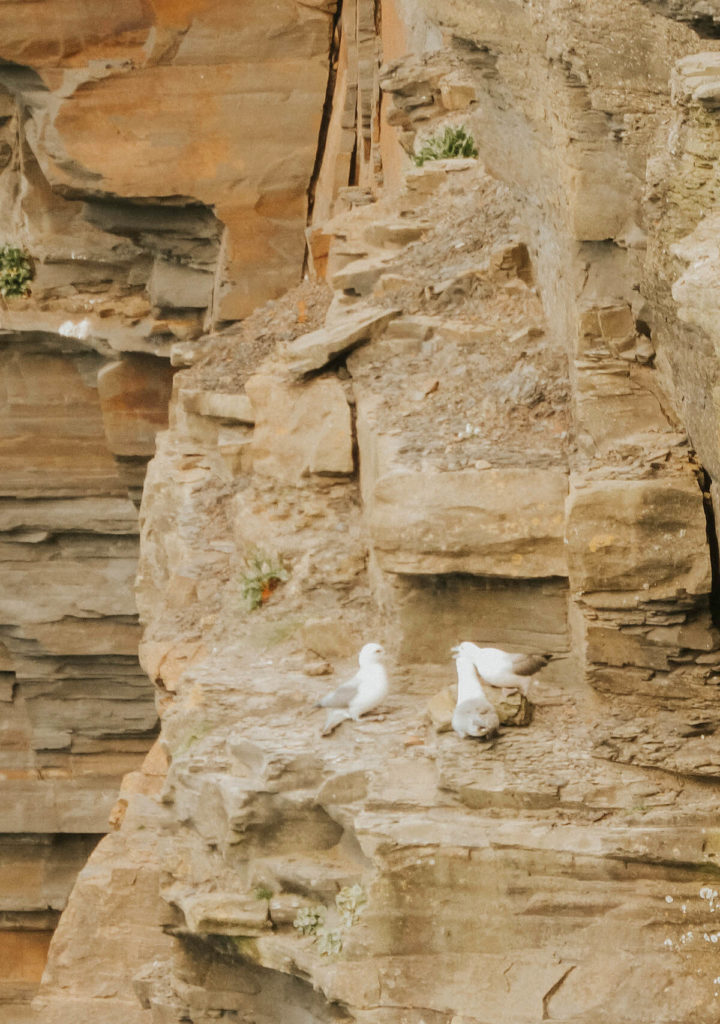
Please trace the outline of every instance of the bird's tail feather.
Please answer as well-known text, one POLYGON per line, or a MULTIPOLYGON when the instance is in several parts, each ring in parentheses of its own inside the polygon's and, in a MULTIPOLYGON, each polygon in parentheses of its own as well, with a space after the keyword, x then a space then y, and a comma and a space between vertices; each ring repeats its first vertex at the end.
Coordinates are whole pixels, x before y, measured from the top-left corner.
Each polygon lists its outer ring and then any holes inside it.
POLYGON ((332 709, 328 714, 326 720, 325 725, 322 731, 323 736, 329 735, 344 721, 350 718, 350 712, 346 709, 332 709))

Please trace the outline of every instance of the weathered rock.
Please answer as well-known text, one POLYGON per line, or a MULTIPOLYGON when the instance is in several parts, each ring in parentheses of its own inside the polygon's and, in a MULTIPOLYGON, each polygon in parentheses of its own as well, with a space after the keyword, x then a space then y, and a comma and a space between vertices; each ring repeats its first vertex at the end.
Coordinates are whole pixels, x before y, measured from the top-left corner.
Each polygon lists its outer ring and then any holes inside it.
POLYGON ((448 732, 452 727, 451 722, 453 713, 456 703, 456 698, 452 693, 450 687, 446 687, 431 697, 426 706, 426 710, 435 730, 439 733, 448 732))
POLYGON ((162 260, 156 260, 147 285, 150 300, 153 305, 162 308, 195 308, 206 309, 211 303, 214 280, 214 276, 210 272, 196 269, 162 260))
POLYGON ((174 896, 173 902, 177 902, 183 913, 187 925, 191 932, 198 934, 215 934, 241 936, 257 936, 270 927, 267 901, 249 896, 244 898, 234 893, 213 892, 201 894, 179 894, 174 896))
MULTIPOLYGON (((676 316, 669 287, 681 270, 668 256, 671 243, 688 236, 713 198, 716 148, 712 91, 679 106, 671 140, 667 129, 669 67, 699 43, 684 19, 701 13, 702 2, 476 5, 430 0, 422 8, 399 0, 382 4, 382 33, 421 51, 453 48, 390 72, 400 127, 432 131, 434 116, 475 96, 467 117, 489 166, 508 177, 507 204, 463 249, 487 195, 473 169, 428 168, 399 202, 413 208, 428 194, 441 227, 396 292, 409 307, 473 300, 476 308, 451 309, 451 328, 351 358, 355 393, 377 390, 399 419, 378 417, 375 442, 359 445, 364 502, 371 517, 374 488, 392 474, 412 476, 418 506, 424 475, 442 489, 434 459, 464 479, 508 479, 525 472, 526 495, 515 480, 521 543, 547 545, 546 578, 540 556, 508 580, 509 549, 491 559, 489 527, 450 536, 451 559, 437 575, 385 573, 374 556, 366 577, 355 484, 304 479, 301 489, 243 467, 235 476, 215 445, 221 425, 200 413, 178 414, 148 480, 140 596, 148 623, 147 660, 155 678, 172 680, 162 737, 172 757, 162 799, 130 797, 123 825, 83 875, 55 946, 39 1013, 50 1024, 100 1015, 107 1024, 242 1016, 372 1024, 562 1019, 592 1024, 713 1024, 716 1008, 712 913, 700 887, 717 875, 718 838, 713 823, 717 754, 714 657, 702 499, 667 391, 715 468, 714 341, 676 316), (564 479, 568 459, 575 473, 568 534, 572 648, 585 673, 570 669, 526 730, 506 729, 490 749, 426 729, 422 708, 447 677, 448 641, 471 637, 521 650, 568 647, 566 569, 554 524, 531 522, 532 472, 564 479), (379 635, 398 653, 386 714, 349 723, 321 744, 313 701, 327 687, 301 671, 308 631, 334 620, 338 676, 355 663, 336 633, 379 635), (273 927, 254 937, 188 938, 156 892, 247 893, 256 882, 282 897, 273 927), (251 540, 288 552, 292 579, 266 606, 247 614, 238 601, 239 554, 251 540), (568 424, 560 403, 533 414, 551 375, 526 372, 532 352, 572 351, 579 333, 584 347, 574 371, 577 447, 558 443, 568 424), (546 313, 531 284, 517 277, 500 285, 476 274, 499 221, 517 216, 546 313), (452 373, 480 366, 508 413, 460 397, 454 438, 433 403, 452 373), (299 936, 290 918, 295 897, 327 914, 322 934, 299 936), (408 395, 411 366, 428 340, 446 359, 408 395), (335 897, 358 885, 365 902, 353 925, 342 926, 335 897), (450 227, 445 202, 452 187, 469 197, 467 223, 450 227), (489 548, 472 577, 457 571, 457 557, 478 540, 489 548), (623 331, 631 322, 656 352, 656 369, 635 366, 638 342, 623 331), (673 188, 646 155, 672 141, 673 188), (596 541, 608 517, 622 556, 606 563, 596 541), (496 380, 491 346, 517 364, 496 380), (643 561, 659 522, 666 550, 643 561), (444 234, 448 247, 437 267, 425 264, 444 234), (598 328, 586 338, 578 323, 589 308, 598 328), (134 967, 141 1008, 130 1002, 134 967), (619 635, 616 663, 610 663, 612 631, 619 635), (653 203, 642 198, 646 168, 653 203)), ((345 0, 340 25, 345 49, 327 168, 330 179, 356 145, 357 190, 345 197, 347 207, 371 199, 378 130, 375 92, 375 4, 345 0), (356 110, 359 122, 351 145, 343 118, 356 110)), ((205 49, 223 6, 188 26, 176 10, 147 44, 153 60, 183 60, 205 49)), ((81 85, 77 103, 115 95, 115 82, 81 85)), ((296 12, 315 23, 326 4, 296 12)), ((261 267, 264 254, 249 244, 247 260, 261 267)), ((400 496, 392 492, 392 512, 400 533, 400 496)), ((52 757, 68 732, 57 722, 52 757)), ((444 535, 433 534, 431 550, 443 555, 444 535)), ((268 57, 272 42, 261 39, 257 56, 268 57)))
POLYGON ((93 495, 124 496, 126 492, 120 481, 116 464, 106 444, 100 405, 95 385, 102 360, 94 353, 77 352, 72 356, 28 350, 20 344, 5 346, 0 357, 2 369, 2 409, 0 425, 5 440, 0 458, 0 490, 4 496, 36 498, 93 495))
POLYGON ((290 483, 298 483, 309 474, 322 475, 346 475, 354 472, 350 410, 341 383, 335 378, 325 378, 312 381, 305 385, 290 384, 269 375, 257 374, 247 381, 246 390, 252 404, 255 421, 252 449, 253 465, 256 472, 290 483))
POLYGON ((313 332, 290 344, 286 350, 291 370, 296 376, 301 377, 321 369, 329 363, 351 351, 359 345, 370 340, 379 334, 388 323, 399 314, 399 310, 374 309, 361 308, 360 311, 348 313, 334 326, 313 332))
POLYGON ((371 492, 369 522, 371 541, 379 564, 384 570, 406 574, 469 573, 478 575, 527 578, 565 575, 567 571, 563 535, 567 479, 564 473, 540 470, 489 469, 485 470, 430 474, 394 473, 379 477, 371 492))
POLYGON ((642 600, 670 598, 683 593, 691 595, 708 593, 710 588, 710 566, 706 551, 706 524, 701 492, 692 472, 660 480, 606 481, 587 483, 571 492, 568 508, 568 553, 571 587, 579 591, 637 591, 642 600))
POLYGON ((190 391, 182 388, 179 398, 186 410, 201 416, 210 417, 252 425, 255 421, 255 415, 248 395, 241 393, 226 393, 211 391, 190 391))
POLYGON ((155 434, 167 426, 167 410, 172 388, 172 372, 167 362, 140 355, 127 355, 120 361, 103 366, 98 374, 98 395, 100 402, 107 445, 113 454, 121 456, 151 456, 155 449, 155 434))
POLYGON ((372 256, 350 262, 333 274, 330 282, 333 288, 353 293, 359 296, 364 296, 371 293, 376 283, 386 269, 391 259, 389 256, 381 255, 372 256))
MULTIPOLYGON (((254 306, 294 283, 302 258, 308 186, 313 167, 327 81, 327 52, 331 26, 330 11, 312 4, 299 10, 294 0, 284 0, 273 13, 273 46, 267 45, 264 7, 255 3, 240 14, 233 4, 223 3, 204 10, 133 9, 90 26, 82 14, 52 33, 60 42, 49 47, 43 30, 54 23, 53 3, 43 3, 43 14, 32 31, 18 34, 13 18, 3 17, 0 27, 4 60, 35 66, 46 80, 37 90, 38 75, 8 75, 5 80, 22 97, 26 88, 33 94, 33 115, 27 127, 30 144, 50 185, 92 196, 167 198, 212 207, 228 231, 222 279, 215 312, 221 320, 248 314, 254 306), (258 79, 262 82, 261 116, 267 128, 258 142, 258 79), (65 68, 73 77, 73 88, 60 87, 65 68), (125 120, 121 134, 111 124, 115 114, 125 120), (46 148, 41 140, 52 133, 53 145, 46 148)), ((207 306, 213 278, 194 253, 194 267, 157 266, 149 287, 158 305, 207 306)))

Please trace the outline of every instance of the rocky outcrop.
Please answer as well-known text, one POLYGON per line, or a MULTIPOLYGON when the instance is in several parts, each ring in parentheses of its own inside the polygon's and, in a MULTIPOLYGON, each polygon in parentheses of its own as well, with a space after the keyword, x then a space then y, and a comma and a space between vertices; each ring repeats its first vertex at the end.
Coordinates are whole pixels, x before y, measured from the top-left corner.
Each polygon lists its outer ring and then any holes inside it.
POLYGON ((157 729, 156 699, 136 656, 140 635, 134 594, 139 528, 137 513, 146 467, 167 417, 174 371, 169 358, 189 359, 203 329, 241 316, 301 280, 306 215, 327 86, 334 4, 286 2, 268 5, 108 3, 90 9, 43 0, 29 8, 0 10, 0 245, 24 251, 33 270, 29 294, 0 297, 0 679, 2 759, 0 834, 10 871, 0 884, 0 961, 0 1015, 16 1024, 40 977, 45 948, 78 870, 107 824, 121 778, 145 755, 157 729), (24 884, 16 867, 26 854, 33 864, 24 884))
MULTIPOLYGON (((709 16, 700 3, 486 3, 481 10, 449 0, 378 4, 345 2, 338 25, 337 56, 309 235, 311 271, 331 284, 332 303, 294 291, 248 320, 238 342, 228 333, 174 350, 174 360, 196 363, 175 377, 170 425, 150 466, 143 501, 138 601, 145 628, 140 653, 163 715, 160 745, 125 782, 113 814, 114 832, 92 855, 59 926, 34 1014, 46 1024, 93 1016, 130 1023, 258 1019, 476 1024, 482 1020, 708 1024, 717 1018, 715 789, 719 772, 716 700, 720 638, 714 624, 716 573, 713 301, 712 297, 716 56, 709 16), (449 647, 466 639, 553 656, 494 740, 476 744, 447 729, 454 673, 449 647), (358 647, 371 638, 388 648, 392 689, 380 712, 322 738, 317 699, 352 672, 358 647), (406 156, 448 125, 463 125, 477 140, 481 160, 434 161, 413 170, 406 156)), ((105 429, 126 368, 107 370, 105 429)), ((154 268, 153 294, 172 292, 173 274, 154 268)), ((182 279, 190 295, 202 298, 202 279, 182 279)))
POLYGON ((328 52, 334 4, 284 1, 274 8, 269 32, 264 5, 215 4, 209 7, 137 4, 107 11, 107 17, 77 9, 68 17, 49 0, 38 7, 31 25, 7 8, 0 23, 2 82, 19 103, 18 126, 23 148, 14 159, 30 162, 29 189, 24 188, 11 223, 40 266, 34 295, 63 286, 90 315, 93 332, 111 341, 112 326, 145 346, 196 326, 198 309, 222 321, 247 314, 258 302, 279 293, 298 280, 309 182, 314 164, 328 74, 328 52), (116 258, 112 276, 135 300, 133 313, 119 302, 115 324, 99 306, 96 289, 87 286, 101 275, 109 252, 116 258), (60 220, 69 227, 72 238, 59 248, 60 220), (50 206, 44 224, 37 216, 37 205, 50 206), (91 307, 87 291, 97 296, 91 307))
POLYGON ((23 1019, 21 1006, 37 987, 49 938, 79 870, 99 836, 104 833, 120 780, 145 753, 156 731, 157 717, 153 695, 136 657, 140 633, 133 591, 138 549, 137 509, 130 496, 138 494, 154 433, 164 418, 162 406, 169 393, 169 373, 150 356, 111 365, 98 354, 49 335, 7 334, 2 351, 2 442, 0 456, 0 649, 2 764, 0 828, 4 866, 0 888, 0 942, 5 966, 0 991, 0 1012, 9 1022, 23 1019), (118 394, 118 369, 128 388, 118 394), (107 366, 107 380, 98 381, 107 366))
POLYGON ((270 992, 277 1012, 324 1020, 478 1020, 478 997, 492 1019, 655 1020, 659 990, 667 1019, 711 1021, 714 1013, 713 951, 694 936, 712 920, 705 887, 716 872, 707 791, 696 775, 714 776, 712 747, 688 721, 713 673, 706 655, 718 647, 707 613, 711 583, 703 498, 685 436, 664 410, 670 406, 620 303, 599 305, 578 335, 574 413, 581 441, 571 438, 569 364, 537 298, 537 269, 520 242, 515 198, 477 166, 460 160, 411 177, 404 195, 358 207, 324 228, 338 250, 383 263, 368 296, 341 278, 324 327, 284 343, 245 374, 246 396, 229 405, 222 373, 210 380, 211 361, 178 377, 173 425, 151 467, 144 498, 140 601, 147 623, 142 660, 165 695, 162 740, 170 762, 161 802, 153 809, 152 786, 130 782, 121 797, 121 863, 152 847, 162 901, 142 916, 151 956, 134 955, 106 987, 112 908, 91 889, 95 866, 115 853, 104 843, 83 874, 62 925, 37 1013, 54 1024, 67 1020, 69 984, 87 1016, 98 1006, 127 1020, 201 1021, 247 1013, 263 1018, 270 992), (488 745, 462 741, 425 707, 453 681, 448 647, 466 637, 557 655, 529 692, 536 711, 488 745), (381 638, 394 653, 391 690, 382 714, 320 739, 321 717, 311 704, 343 677, 362 640, 381 638), (305 402, 319 415, 328 391, 354 412, 357 469, 311 463, 318 423, 293 419, 305 402), (105 968, 90 975, 65 924, 92 907, 105 968), (258 550, 289 577, 253 609, 248 605, 249 555, 258 550), (411 199, 414 215, 443 211, 407 246, 379 228, 411 199), (248 431, 241 463, 231 472, 210 423, 218 419, 248 431), (376 334, 352 332, 379 302, 394 314, 376 334), (296 364, 297 353, 319 352, 314 367, 296 364), (333 349, 345 323, 347 346, 333 349))

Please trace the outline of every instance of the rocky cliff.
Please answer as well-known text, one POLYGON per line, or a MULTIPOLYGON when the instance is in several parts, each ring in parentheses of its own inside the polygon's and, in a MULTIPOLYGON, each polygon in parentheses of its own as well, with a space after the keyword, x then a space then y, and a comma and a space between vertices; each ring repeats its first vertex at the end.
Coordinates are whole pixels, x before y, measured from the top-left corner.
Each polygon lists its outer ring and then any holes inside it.
MULTIPOLYGON (((7 166, 0 178, 14 219, 8 242, 23 242, 37 264, 31 295, 2 310, 9 384, 7 534, 7 720, 17 739, 4 784, 30 794, 5 829, 8 862, 38 864, 35 902, 8 899, 9 1020, 135 1022, 319 1020, 418 1024, 562 1021, 589 1024, 709 1024, 717 1019, 718 736, 717 507, 717 161, 720 150, 720 26, 711 5, 701 3, 346 0, 341 5, 287 2, 268 9, 218 3, 115 5, 89 18, 46 1, 35 39, 6 8, 7 166), (493 741, 461 740, 450 728, 453 644, 464 639, 552 656, 493 741), (40 995, 27 1006, 55 906, 102 825, 76 808, 108 809, 93 793, 148 744, 155 713, 133 657, 138 634, 127 580, 135 570, 133 505, 171 387, 170 416, 144 480, 136 593, 143 628, 139 662, 155 689, 162 732, 141 768, 125 776, 109 834, 87 860, 55 933, 40 995), (389 650, 391 690, 379 713, 321 737, 324 714, 312 704, 351 673, 361 643, 373 638, 389 650), (452 125, 473 136, 480 157, 412 163, 409 156, 452 125)), ((17 893, 27 890, 28 870, 12 869, 17 893)))
POLYGON ((77 872, 104 831, 122 776, 138 764, 158 731, 152 686, 137 661, 139 627, 133 590, 138 558, 138 503, 156 432, 167 425, 174 347, 192 346, 205 329, 240 316, 300 281, 307 206, 327 88, 333 15, 325 4, 274 3, 269 25, 266 5, 156 3, 50 3, 3 4, 0 10, 0 244, 25 253, 34 273, 30 294, 0 299, 1 424, 0 465, 0 697, 2 704, 0 943, 0 997, 13 1023, 39 980, 49 938, 77 872))

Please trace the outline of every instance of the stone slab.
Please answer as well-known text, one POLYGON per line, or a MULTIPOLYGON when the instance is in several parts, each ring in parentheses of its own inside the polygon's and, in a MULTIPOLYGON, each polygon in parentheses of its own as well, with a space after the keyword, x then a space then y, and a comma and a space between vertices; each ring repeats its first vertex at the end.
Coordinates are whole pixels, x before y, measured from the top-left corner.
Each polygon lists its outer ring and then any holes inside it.
POLYGON ((672 597, 682 593, 693 595, 710 593, 711 569, 707 543, 707 530, 702 493, 693 473, 689 471, 659 479, 596 481, 574 487, 568 500, 568 556, 572 589, 581 592, 638 591, 643 600, 672 597))
POLYGON ((252 425, 256 419, 249 396, 241 392, 195 391, 183 388, 180 392, 180 399, 187 412, 198 415, 243 423, 252 425))
POLYGON ((252 444, 253 467, 256 472, 289 483, 299 483, 306 475, 348 475, 353 472, 352 431, 350 408, 340 381, 333 377, 312 380, 303 385, 289 383, 266 374, 257 374, 246 382, 246 391, 252 403, 255 416, 255 429, 252 444))
POLYGON ((359 312, 351 312, 345 315, 331 327, 323 328, 305 335, 288 345, 287 355, 291 371, 296 377, 302 377, 321 369, 332 361, 346 354, 359 345, 380 334, 386 325, 402 312, 398 309, 384 309, 363 307, 359 312))
POLYGON ((377 479, 369 501, 368 520, 371 541, 379 566, 386 571, 407 574, 463 573, 514 578, 537 578, 568 575, 564 539, 564 503, 567 490, 567 477, 562 471, 506 468, 435 473, 391 472, 377 479))

